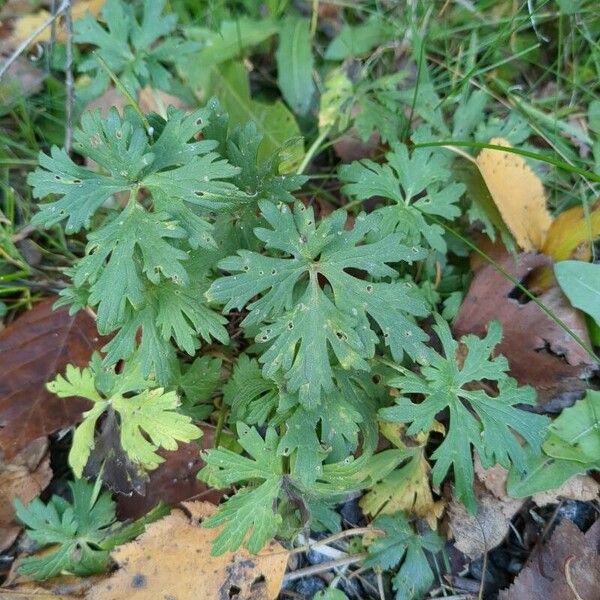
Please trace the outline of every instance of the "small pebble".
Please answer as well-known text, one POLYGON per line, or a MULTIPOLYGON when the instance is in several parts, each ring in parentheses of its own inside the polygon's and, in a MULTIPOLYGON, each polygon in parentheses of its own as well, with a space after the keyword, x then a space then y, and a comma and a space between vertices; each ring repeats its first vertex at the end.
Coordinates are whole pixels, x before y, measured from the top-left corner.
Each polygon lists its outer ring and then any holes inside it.
POLYGON ((585 531, 592 525, 596 518, 596 512, 591 503, 574 500, 565 500, 558 510, 555 521, 555 525, 557 525, 564 520, 569 520, 576 524, 580 530, 585 531))
POLYGON ((318 592, 327 588, 326 583, 319 577, 313 576, 301 578, 295 585, 295 591, 305 598, 310 599, 318 592))
POLYGON ((366 520, 362 511, 359 505, 359 499, 355 498, 345 503, 340 507, 339 512, 346 524, 354 527, 359 526, 366 526, 366 520))

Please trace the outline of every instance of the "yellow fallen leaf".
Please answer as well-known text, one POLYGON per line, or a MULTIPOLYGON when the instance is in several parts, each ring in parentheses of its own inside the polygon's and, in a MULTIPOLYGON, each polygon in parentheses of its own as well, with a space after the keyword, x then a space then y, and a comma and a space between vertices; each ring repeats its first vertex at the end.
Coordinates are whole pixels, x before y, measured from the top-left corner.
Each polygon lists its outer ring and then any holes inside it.
MULTIPOLYGON (((42 9, 34 13, 21 16, 15 20, 9 44, 16 46, 27 39, 34 31, 50 18, 50 12, 46 10, 42 9)), ((72 14, 72 19, 75 21, 82 18, 88 11, 95 15, 99 13, 106 0, 82 0, 73 3, 72 14)), ((49 26, 35 38, 31 43, 50 41, 51 31, 49 26)), ((58 41, 64 41, 65 35, 59 22, 56 29, 56 33, 58 41)))
POLYGON ((560 214, 551 224, 543 248, 543 253, 553 258, 556 262, 570 259, 587 261, 591 259, 591 241, 600 235, 600 198, 589 209, 589 218, 587 218, 582 205, 572 208, 560 214))
MULTIPOLYGON (((528 252, 542 249, 553 218, 547 210, 545 194, 542 182, 521 156, 508 152, 485 148, 478 156, 476 162, 492 197, 505 223, 513 235, 518 246, 528 252)), ((491 139, 489 144, 507 147, 511 147, 510 143, 500 138, 491 139)))
MULTIPOLYGON (((382 421, 379 425, 381 434, 394 444, 398 448, 407 450, 407 456, 410 460, 389 474, 382 480, 376 483, 361 499, 359 503, 364 513, 374 517, 379 514, 389 514, 401 511, 424 518, 432 529, 436 529, 437 521, 443 514, 446 504, 442 501, 434 501, 429 481, 430 467, 425 457, 424 449, 428 439, 428 434, 420 433, 411 441, 419 445, 410 447, 404 441, 405 425, 382 421)), ((444 431, 443 425, 435 421, 433 431, 444 431)))
POLYGON ((134 541, 119 547, 111 555, 120 567, 113 575, 93 587, 86 596, 86 600, 155 600, 159 598, 175 598, 179 600, 203 600, 238 597, 259 600, 275 600, 279 595, 288 559, 288 551, 276 542, 272 542, 257 555, 252 555, 243 550, 214 557, 210 553, 212 542, 219 533, 219 528, 207 529, 198 526, 198 520, 212 513, 216 508, 205 501, 185 504, 192 517, 177 509, 161 520, 149 525, 144 533, 134 541))

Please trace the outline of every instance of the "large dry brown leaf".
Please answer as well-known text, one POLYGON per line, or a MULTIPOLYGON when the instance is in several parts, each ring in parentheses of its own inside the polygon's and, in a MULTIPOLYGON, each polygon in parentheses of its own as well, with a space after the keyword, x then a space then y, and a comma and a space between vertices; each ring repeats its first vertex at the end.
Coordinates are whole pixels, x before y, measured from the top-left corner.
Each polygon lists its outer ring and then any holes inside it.
MULTIPOLYGON (((519 292, 507 278, 490 265, 481 265, 476 269, 474 278, 454 324, 454 330, 457 335, 472 333, 483 335, 490 320, 499 320, 503 327, 503 338, 496 350, 508 357, 511 375, 522 384, 530 384, 538 390, 538 402, 546 411, 555 412, 572 403, 579 398, 587 386, 585 380, 597 366, 587 352, 582 348, 532 301, 522 303, 519 292)), ((585 342, 590 343, 584 316, 572 307, 557 286, 553 285, 539 296, 539 300, 548 307, 585 342)), ((515 258, 507 255, 495 257, 504 269, 517 279, 526 283, 526 278, 534 269, 551 265, 551 259, 542 255, 522 254, 515 258)))
POLYGON ((4 455, 5 460, 10 460, 32 441, 78 422, 89 404, 86 400, 73 398, 61 399, 48 392, 45 385, 69 363, 81 366, 87 365, 92 353, 107 342, 96 333, 95 319, 84 310, 71 317, 65 307, 53 312, 52 306, 57 298, 48 298, 23 315, 0 333, 0 450, 4 455))
POLYGON ((15 514, 13 503, 17 498, 26 504, 39 494, 49 483, 52 477, 52 473, 48 451, 48 443, 46 438, 39 438, 30 444, 9 463, 0 460, 0 552, 9 547, 21 531, 21 525, 14 521, 15 514))
MULTIPOLYGON (((482 176, 495 203, 505 223, 513 235, 519 247, 526 251, 542 250, 552 218, 547 209, 545 194, 542 182, 520 155, 495 149, 486 149, 479 154, 476 161, 482 176)), ((511 147, 510 143, 501 138, 491 139, 489 144, 506 147, 511 147)))
POLYGON ((584 535, 572 521, 565 520, 559 524, 549 541, 543 546, 533 551, 526 565, 509 589, 500 592, 499 600, 600 600, 600 520, 584 535))
POLYGON ((279 544, 272 542, 257 555, 252 555, 243 550, 215 557, 210 555, 211 545, 220 529, 205 529, 198 525, 197 519, 211 514, 216 508, 208 503, 198 502, 185 505, 192 515, 192 519, 180 510, 174 510, 169 516, 148 526, 145 533, 135 541, 117 548, 112 555, 120 568, 115 574, 97 585, 86 596, 87 600, 153 600, 171 598, 181 600, 274 600, 279 595, 288 559, 288 552, 279 544))
POLYGON ((461 503, 455 500, 451 502, 448 511, 449 518, 448 525, 454 539, 456 548, 472 559, 477 559, 499 545, 505 538, 509 530, 511 518, 520 510, 523 503, 521 499, 516 500, 506 497, 501 501, 487 490, 484 485, 476 481, 474 485, 474 490, 477 500, 477 514, 469 514, 461 503))

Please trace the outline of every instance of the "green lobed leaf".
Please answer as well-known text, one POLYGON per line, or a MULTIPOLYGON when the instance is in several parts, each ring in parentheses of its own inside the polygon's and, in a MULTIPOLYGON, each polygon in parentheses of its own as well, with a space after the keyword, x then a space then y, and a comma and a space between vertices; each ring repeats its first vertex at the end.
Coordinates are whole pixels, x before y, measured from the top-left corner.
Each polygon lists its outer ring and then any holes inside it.
POLYGON ((280 515, 276 512, 276 505, 282 483, 283 472, 281 459, 277 454, 277 435, 274 429, 268 428, 264 440, 255 429, 239 422, 237 429, 239 443, 250 457, 244 457, 224 448, 210 449, 203 454, 206 466, 197 476, 214 487, 227 487, 233 484, 244 482, 252 482, 253 486, 243 488, 221 505, 218 512, 202 523, 207 527, 213 527, 224 524, 223 529, 214 542, 212 553, 218 555, 228 551, 234 551, 245 542, 249 551, 256 553, 274 536, 282 520, 280 515))
POLYGON ((392 144, 392 151, 386 155, 387 163, 379 164, 369 160, 358 161, 341 167, 339 171, 340 178, 345 184, 342 189, 343 192, 360 200, 366 200, 377 195, 392 200, 396 204, 378 209, 382 217, 382 226, 378 231, 380 235, 401 231, 405 238, 405 243, 413 245, 427 244, 434 249, 446 253, 446 245, 443 237, 444 229, 438 225, 428 222, 427 215, 452 220, 460 215, 460 210, 456 204, 466 188, 461 184, 453 183, 441 187, 448 180, 450 173, 445 167, 448 158, 441 153, 427 148, 415 149, 410 155, 406 145, 397 142, 392 144))
POLYGON ((383 515, 376 518, 373 522, 372 527, 383 530, 384 536, 375 538, 370 544, 368 548, 369 555, 363 563, 363 568, 375 568, 397 571, 391 580, 398 600, 416 600, 429 590, 434 579, 434 575, 429 564, 426 553, 436 553, 442 550, 443 542, 436 534, 430 531, 424 534, 417 534, 402 513, 397 513, 393 515, 383 515))
POLYGON ((91 56, 82 60, 78 65, 80 72, 91 73, 93 81, 83 92, 83 97, 87 99, 99 95, 108 87, 110 80, 99 64, 96 54, 102 59, 115 74, 130 94, 134 96, 139 89, 147 85, 168 91, 172 88, 173 79, 168 67, 188 55, 197 51, 199 47, 196 42, 187 42, 176 33, 176 15, 162 15, 167 0, 143 0, 143 13, 141 21, 136 18, 135 7, 120 0, 107 0, 100 13, 104 26, 90 12, 74 23, 74 39, 75 43, 95 46, 95 51, 91 56))
POLYGON ((14 503, 17 518, 25 525, 27 536, 41 547, 52 546, 48 551, 39 556, 27 557, 21 563, 19 572, 36 580, 48 579, 64 572, 80 576, 86 576, 107 571, 111 563, 109 551, 115 546, 116 542, 123 543, 131 539, 143 531, 143 527, 124 528, 116 521, 115 510, 116 506, 108 492, 98 494, 94 485, 79 479, 69 483, 72 498, 71 502, 54 495, 46 505, 37 497, 25 507, 18 498, 14 503))
POLYGON ((272 229, 258 228, 254 232, 265 244, 267 250, 278 252, 278 256, 267 256, 243 250, 219 263, 220 268, 233 274, 214 281, 206 295, 209 300, 225 304, 225 311, 247 307, 250 312, 241 325, 263 325, 255 341, 270 344, 260 358, 266 378, 281 372, 286 376, 288 391, 299 394, 299 401, 310 409, 318 404, 323 394, 333 389, 332 352, 336 362, 345 369, 368 370, 367 359, 373 356, 378 338, 369 319, 374 321, 382 333, 382 339, 398 361, 406 353, 414 358, 423 354, 426 335, 414 322, 414 316, 426 316, 427 309, 409 281, 395 281, 398 273, 386 263, 412 262, 425 256, 420 248, 403 246, 400 234, 390 234, 373 243, 364 243, 366 235, 379 227, 378 214, 358 216, 352 231, 344 230, 347 214, 342 210, 337 211, 316 225, 312 209, 296 202, 292 212, 287 206, 261 202, 259 208, 272 229), (350 268, 371 274, 373 281, 366 281, 349 273, 350 268), (323 277, 329 286, 322 289, 319 277, 323 277), (258 294, 261 298, 250 302, 258 294), (382 281, 386 276, 393 281, 382 281))
POLYGON ((528 455, 515 434, 521 436, 538 455, 547 430, 548 418, 519 409, 518 404, 535 404, 535 393, 531 387, 517 387, 516 381, 507 376, 508 363, 504 356, 492 358, 494 349, 501 339, 501 328, 498 322, 490 323, 487 334, 483 339, 470 334, 460 339, 465 353, 462 365, 457 362, 459 346, 452 336, 448 324, 437 315, 434 329, 442 344, 444 356, 430 349, 427 362, 421 369, 421 375, 409 372, 390 380, 389 384, 401 390, 402 394, 423 394, 424 400, 418 404, 403 395, 396 399, 396 406, 380 410, 381 417, 389 421, 409 423, 407 435, 431 431, 436 415, 446 408, 449 412, 449 423, 445 439, 430 457, 436 461, 432 471, 434 485, 439 485, 452 466, 456 495, 472 512, 477 507, 472 487, 474 475, 471 449, 476 448, 485 468, 497 463, 507 468, 525 469, 528 455), (473 389, 469 384, 483 380, 497 382, 498 392, 495 397, 481 389, 473 389))

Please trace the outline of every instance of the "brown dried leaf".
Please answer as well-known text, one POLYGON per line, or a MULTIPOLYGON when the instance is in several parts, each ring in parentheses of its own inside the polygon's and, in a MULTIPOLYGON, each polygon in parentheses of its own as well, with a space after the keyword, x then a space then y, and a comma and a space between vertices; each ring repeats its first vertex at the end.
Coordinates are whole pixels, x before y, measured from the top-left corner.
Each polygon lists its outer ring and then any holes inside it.
MULTIPOLYGON (((505 223, 513 235, 519 247, 526 251, 542 250, 552 218, 547 209, 545 194, 542 182, 521 156, 510 152, 485 148, 479 155, 476 161, 482 176, 497 207, 505 223)), ((510 143, 501 138, 490 139, 490 144, 507 147, 511 147, 510 143)))
POLYGON ((484 489, 482 485, 476 482, 474 489, 477 498, 478 508, 476 515, 469 514, 461 503, 453 500, 450 505, 448 510, 450 518, 448 524, 455 541, 456 548, 472 559, 478 558, 500 544, 507 535, 512 517, 516 514, 523 504, 523 500, 517 500, 506 497, 500 500, 484 489))
POLYGON ((26 504, 41 493, 49 483, 52 477, 52 473, 48 451, 48 443, 46 438, 39 438, 30 444, 16 456, 9 464, 0 460, 0 552, 12 545, 21 530, 21 525, 14 521, 14 512, 13 501, 18 498, 26 504))
POLYGON ((577 598, 584 600, 598 600, 600 596, 600 520, 584 535, 572 521, 565 520, 560 523, 547 543, 532 552, 525 567, 508 589, 500 592, 499 600, 573 600, 577 598))
POLYGON ((62 399, 48 392, 44 385, 70 363, 80 366, 86 366, 91 355, 107 342, 97 335, 94 318, 84 310, 70 317, 66 307, 53 311, 52 306, 56 298, 48 298, 23 315, 0 333, 0 448, 6 460, 10 460, 21 450, 34 440, 76 423, 81 419, 82 412, 89 408, 89 401, 75 398, 62 399))
MULTIPOLYGON (((507 278, 490 265, 482 265, 477 270, 454 325, 454 332, 459 336, 469 333, 483 335, 490 320, 499 320, 503 328, 503 338, 496 350, 509 358, 510 372, 521 384, 530 384, 538 390, 538 402, 546 411, 555 412, 573 403, 586 389, 585 379, 598 366, 583 349, 533 302, 520 303, 520 293, 507 278)), ((585 342, 590 343, 584 316, 573 308, 557 286, 553 286, 539 295, 539 300, 553 311, 572 330, 585 342)), ((495 258, 505 270, 527 286, 526 278, 536 268, 552 265, 551 260, 543 255, 521 254, 515 258, 507 255, 495 258)))
POLYGON ((140 518, 161 502, 174 506, 187 499, 200 499, 216 504, 222 499, 223 492, 210 488, 203 482, 197 479, 197 472, 206 465, 200 456, 200 451, 213 447, 215 428, 204 424, 199 424, 204 433, 199 442, 179 443, 177 451, 160 450, 159 454, 166 459, 158 468, 150 472, 145 495, 117 496, 117 512, 120 520, 140 518))
POLYGON ((192 519, 180 510, 174 510, 169 516, 148 526, 145 532, 135 541, 119 547, 111 554, 120 567, 116 573, 94 587, 87 595, 87 600, 155 600, 159 598, 174 598, 181 600, 213 599, 218 600, 274 600, 279 595, 288 559, 288 552, 276 542, 272 542, 257 555, 251 555, 244 550, 215 557, 210 554, 211 544, 219 532, 219 528, 205 529, 196 524, 196 520, 213 512, 215 507, 207 503, 194 503, 189 506, 192 519))

